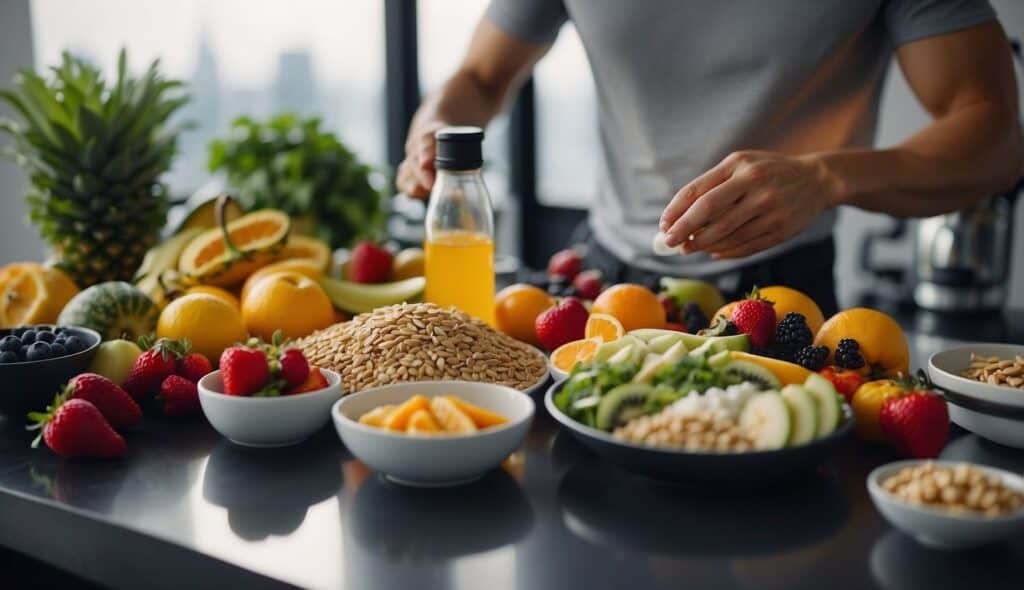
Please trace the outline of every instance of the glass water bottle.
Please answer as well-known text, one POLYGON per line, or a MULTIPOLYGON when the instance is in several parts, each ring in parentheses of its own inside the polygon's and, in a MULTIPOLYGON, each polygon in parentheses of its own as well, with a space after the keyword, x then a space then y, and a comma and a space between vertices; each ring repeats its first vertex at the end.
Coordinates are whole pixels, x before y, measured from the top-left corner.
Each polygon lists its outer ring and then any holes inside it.
POLYGON ((447 127, 436 132, 435 180, 426 214, 425 251, 426 301, 445 307, 453 306, 494 326, 494 297, 495 293, 493 227, 493 214, 490 196, 481 172, 483 131, 477 127, 447 127))

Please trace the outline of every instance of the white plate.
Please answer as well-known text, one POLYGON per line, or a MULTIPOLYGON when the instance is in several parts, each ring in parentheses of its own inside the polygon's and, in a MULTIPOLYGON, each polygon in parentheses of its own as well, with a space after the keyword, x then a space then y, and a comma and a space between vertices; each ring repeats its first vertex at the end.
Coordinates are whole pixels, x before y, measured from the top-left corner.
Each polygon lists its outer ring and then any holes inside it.
POLYGON ((933 354, 928 360, 928 373, 932 382, 940 388, 988 402, 1024 408, 1024 390, 1005 386, 993 385, 962 377, 959 373, 969 367, 971 352, 983 356, 997 356, 1003 359, 1013 359, 1015 355, 1024 356, 1024 345, 998 344, 974 344, 955 348, 933 354))
MULTIPOLYGON (((881 482, 905 467, 912 467, 924 462, 920 460, 910 460, 890 463, 876 468, 868 475, 867 486, 873 502, 884 518, 894 526, 929 547, 946 550, 966 548, 997 541, 1024 531, 1024 508, 1010 514, 996 517, 988 517, 971 513, 954 514, 941 509, 915 506, 892 495, 881 487, 881 482)), ((1005 470, 976 464, 971 464, 988 475, 999 478, 1005 486, 1024 493, 1024 478, 1005 470)), ((937 466, 952 467, 961 463, 949 461, 932 461, 937 466)))

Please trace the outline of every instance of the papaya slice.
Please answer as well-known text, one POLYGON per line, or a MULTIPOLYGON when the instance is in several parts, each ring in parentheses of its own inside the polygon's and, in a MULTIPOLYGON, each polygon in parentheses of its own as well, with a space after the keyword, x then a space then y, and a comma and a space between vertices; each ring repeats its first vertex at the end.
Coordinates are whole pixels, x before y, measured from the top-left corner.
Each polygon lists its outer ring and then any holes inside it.
POLYGON ((376 408, 365 413, 359 418, 358 422, 367 426, 382 427, 389 416, 395 407, 393 404, 387 404, 376 408))
POLYGON ((445 432, 453 434, 468 434, 477 432, 478 428, 469 416, 462 411, 449 399, 445 397, 438 396, 430 400, 430 408, 437 420, 443 427, 445 432))
POLYGON ((388 429, 400 431, 405 431, 412 415, 418 410, 426 410, 430 408, 430 401, 424 395, 415 395, 398 406, 387 418, 384 422, 384 427, 388 429))
POLYGON ((429 410, 421 409, 416 411, 410 416, 405 433, 412 434, 437 434, 442 432, 442 429, 429 410))
POLYGON ((199 283, 225 287, 235 287, 256 270, 274 261, 286 244, 290 230, 290 218, 282 211, 267 209, 249 213, 228 223, 223 212, 231 199, 225 195, 218 202, 217 214, 219 227, 204 231, 191 241, 182 253, 179 260, 179 271, 199 283))
POLYGON ((496 413, 481 407, 469 403, 453 395, 443 396, 452 402, 460 411, 468 416, 473 422, 477 428, 482 429, 500 425, 507 422, 506 418, 496 413))
POLYGON ((279 260, 288 260, 293 259, 310 260, 321 272, 326 272, 331 262, 331 250, 327 243, 307 236, 297 235, 291 235, 278 257, 279 260))

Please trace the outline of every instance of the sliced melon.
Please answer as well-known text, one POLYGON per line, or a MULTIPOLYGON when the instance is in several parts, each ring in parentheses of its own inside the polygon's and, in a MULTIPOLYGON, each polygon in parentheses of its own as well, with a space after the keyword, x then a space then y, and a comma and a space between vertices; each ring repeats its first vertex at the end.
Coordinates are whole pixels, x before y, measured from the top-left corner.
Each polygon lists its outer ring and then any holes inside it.
POLYGON ((800 385, 793 384, 785 386, 780 393, 790 411, 791 421, 791 430, 787 445, 792 446, 805 444, 814 438, 816 433, 818 420, 815 399, 800 385))
POLYGON ((839 426, 841 415, 840 397, 832 383, 824 377, 816 373, 812 373, 805 382, 804 387, 817 401, 818 413, 818 422, 815 437, 819 438, 829 435, 839 426))
MULTIPOLYGON (((284 248, 290 231, 290 218, 282 211, 266 209, 247 214, 229 223, 221 216, 221 226, 205 231, 190 242, 179 258, 179 269, 183 274, 200 283, 228 287, 237 285, 256 270, 272 262, 284 248)), ((222 212, 230 200, 226 199, 219 203, 218 211, 222 212)))

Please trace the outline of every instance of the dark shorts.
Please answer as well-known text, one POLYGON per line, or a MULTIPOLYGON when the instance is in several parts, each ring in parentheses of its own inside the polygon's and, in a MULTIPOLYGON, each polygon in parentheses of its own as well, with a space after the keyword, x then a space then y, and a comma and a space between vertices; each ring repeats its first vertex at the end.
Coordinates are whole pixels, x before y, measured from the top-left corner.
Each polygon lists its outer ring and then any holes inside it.
MULTIPOLYGON (((794 248, 773 258, 748 265, 735 270, 716 275, 696 277, 716 285, 728 301, 740 299, 755 286, 784 285, 805 293, 817 303, 826 317, 838 312, 833 269, 835 257, 835 248, 832 238, 794 248)), ((638 283, 654 288, 662 275, 627 265, 614 256, 591 236, 586 240, 587 252, 585 268, 594 268, 600 270, 607 283, 638 283)))

